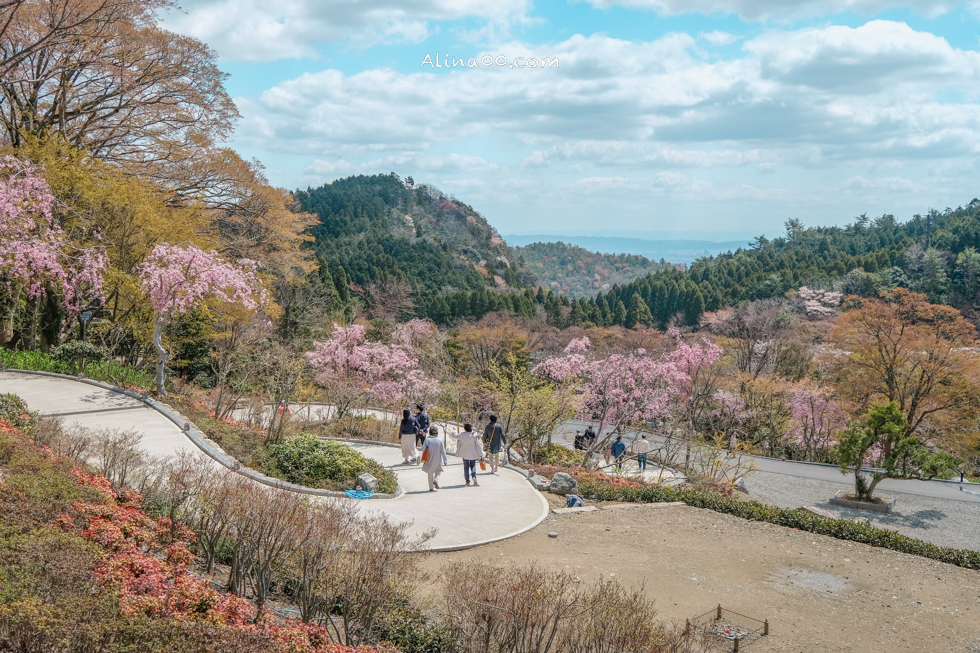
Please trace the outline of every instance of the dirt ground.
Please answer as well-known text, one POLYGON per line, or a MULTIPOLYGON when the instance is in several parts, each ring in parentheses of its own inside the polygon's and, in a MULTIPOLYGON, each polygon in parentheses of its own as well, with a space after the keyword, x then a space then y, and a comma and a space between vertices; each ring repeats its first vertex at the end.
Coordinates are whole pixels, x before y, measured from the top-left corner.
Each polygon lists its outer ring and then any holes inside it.
MULTIPOLYGON (((425 564, 433 573, 450 561, 481 561, 504 565, 533 562, 548 569, 563 570, 585 580, 611 576, 627 584, 644 583, 666 621, 680 622, 714 609, 720 603, 729 610, 770 623, 770 635, 740 649, 752 652, 868 651, 965 652, 980 653, 980 573, 914 556, 684 506, 632 505, 598 511, 550 516, 536 528, 516 538, 463 551, 435 554, 425 564)), ((559 507, 558 497, 550 497, 554 507, 559 507)))

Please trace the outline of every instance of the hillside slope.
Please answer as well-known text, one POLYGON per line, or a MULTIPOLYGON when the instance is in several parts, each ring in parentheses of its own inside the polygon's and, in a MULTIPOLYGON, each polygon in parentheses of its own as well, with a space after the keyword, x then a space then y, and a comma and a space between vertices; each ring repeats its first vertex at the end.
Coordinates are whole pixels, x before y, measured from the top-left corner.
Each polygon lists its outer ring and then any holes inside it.
POLYGON ((670 263, 661 264, 638 255, 626 254, 604 254, 559 241, 555 242, 537 242, 521 247, 516 247, 515 251, 527 262, 530 268, 537 276, 541 284, 550 288, 553 292, 567 294, 574 297, 587 296, 606 291, 616 284, 625 284, 641 276, 660 271, 670 263))

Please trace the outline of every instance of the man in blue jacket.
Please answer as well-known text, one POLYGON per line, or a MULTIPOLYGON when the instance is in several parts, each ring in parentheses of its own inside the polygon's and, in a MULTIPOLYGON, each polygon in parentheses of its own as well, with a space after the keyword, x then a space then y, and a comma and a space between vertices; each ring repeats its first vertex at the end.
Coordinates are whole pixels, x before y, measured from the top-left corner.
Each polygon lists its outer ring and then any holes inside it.
POLYGON ((617 436, 617 437, 611 448, 611 452, 616 465, 617 469, 622 469, 622 458, 626 450, 626 445, 622 440, 622 436, 617 436))

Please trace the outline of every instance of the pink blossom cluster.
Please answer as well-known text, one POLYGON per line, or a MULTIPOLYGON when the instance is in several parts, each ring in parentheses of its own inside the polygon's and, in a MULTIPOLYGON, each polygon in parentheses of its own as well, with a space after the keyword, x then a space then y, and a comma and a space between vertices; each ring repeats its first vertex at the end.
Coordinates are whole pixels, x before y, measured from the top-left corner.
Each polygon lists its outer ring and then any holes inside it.
POLYGON ((193 308, 210 295, 227 302, 237 302, 249 310, 255 310, 265 298, 256 272, 257 262, 246 259, 239 260, 237 266, 226 261, 215 251, 205 252, 191 245, 181 247, 167 244, 156 246, 139 267, 142 290, 149 296, 153 310, 166 321, 193 308))
POLYGON ((331 337, 323 342, 314 342, 314 350, 306 354, 314 373, 316 382, 324 387, 338 391, 342 388, 355 390, 384 406, 393 406, 403 398, 421 399, 434 393, 437 388, 437 381, 427 378, 420 368, 412 341, 413 335, 429 333, 430 325, 417 319, 400 327, 393 344, 366 341, 366 328, 362 324, 345 327, 335 325, 331 337))
POLYGON ((711 414, 712 418, 723 421, 730 425, 739 425, 743 424, 753 417, 753 411, 746 409, 745 403, 741 396, 735 393, 725 390, 719 390, 712 395, 713 399, 717 402, 718 406, 711 414))
POLYGON ((793 426, 789 434, 808 455, 827 450, 836 442, 836 433, 846 425, 846 417, 841 409, 813 391, 806 388, 796 388, 789 393, 787 405, 790 410, 793 426))
POLYGON ((579 419, 598 421, 600 432, 609 427, 618 431, 637 421, 648 419, 665 418, 669 413, 669 397, 678 392, 688 377, 670 355, 653 358, 643 348, 626 355, 616 354, 595 360, 587 356, 591 342, 587 337, 573 340, 566 346, 563 356, 551 358, 534 367, 534 371, 555 382, 574 384, 583 397, 579 413, 579 419))
MULTIPOLYGON (((32 168, 9 156, 0 163, 0 244, 0 275, 6 283, 8 292, 14 294, 22 288, 29 299, 39 299, 52 292, 62 296, 64 305, 71 314, 77 314, 90 300, 104 298, 102 273, 109 263, 102 247, 80 247, 72 243, 53 215, 54 199, 44 178, 32 168)), ((98 239, 98 234, 94 232, 90 236, 98 239)))
POLYGON ((804 286, 799 289, 798 295, 803 302, 805 313, 811 317, 824 318, 831 317, 836 314, 836 309, 841 303, 843 299, 843 294, 839 292, 813 289, 804 286))

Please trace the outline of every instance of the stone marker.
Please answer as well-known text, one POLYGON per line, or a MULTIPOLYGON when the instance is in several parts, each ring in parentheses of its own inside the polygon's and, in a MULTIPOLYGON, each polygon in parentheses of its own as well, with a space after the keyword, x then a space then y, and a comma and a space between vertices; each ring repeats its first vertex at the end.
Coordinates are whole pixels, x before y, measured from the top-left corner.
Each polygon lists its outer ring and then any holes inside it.
POLYGON ((578 493, 578 485, 576 480, 566 473, 558 472, 552 478, 550 485, 550 492, 561 495, 574 494, 578 493))
POLYGON ((536 474, 531 474, 528 478, 534 488, 540 491, 546 491, 549 489, 550 483, 548 480, 536 474))
POLYGON ((369 474, 365 473, 357 477, 355 488, 356 489, 363 491, 377 492, 378 483, 376 478, 369 474))

